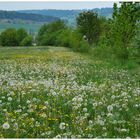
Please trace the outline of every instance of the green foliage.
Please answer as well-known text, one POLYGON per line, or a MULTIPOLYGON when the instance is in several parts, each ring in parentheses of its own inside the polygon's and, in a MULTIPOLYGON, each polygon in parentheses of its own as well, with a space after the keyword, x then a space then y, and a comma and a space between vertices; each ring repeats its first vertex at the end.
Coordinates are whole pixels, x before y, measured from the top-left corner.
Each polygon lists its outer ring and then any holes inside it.
POLYGON ((75 51, 84 52, 88 52, 89 48, 89 45, 87 41, 83 39, 83 37, 81 33, 77 30, 76 30, 72 32, 70 38, 70 44, 71 48, 75 51))
POLYGON ((68 47, 72 47, 70 46, 70 42, 72 34, 72 29, 67 28, 63 30, 57 37, 58 44, 60 44, 60 46, 68 47))
POLYGON ((15 29, 14 28, 10 28, 1 33, 0 40, 2 41, 0 41, 2 46, 17 46, 18 45, 18 41, 16 37, 17 33, 15 29))
POLYGON ((18 41, 18 44, 20 44, 20 41, 21 43, 23 39, 27 36, 28 36, 28 33, 23 29, 21 28, 17 30, 17 34, 16 37, 18 41))
POLYGON ((57 36, 66 28, 64 22, 60 20, 53 22, 52 23, 43 25, 40 29, 38 35, 38 44, 41 45, 45 46, 46 45, 57 45, 57 36))
POLYGON ((117 5, 118 4, 114 4, 114 8, 112 24, 112 28, 110 36, 112 39, 112 45, 114 46, 117 56, 124 59, 128 59, 129 54, 128 53, 128 47, 129 47, 132 40, 136 35, 137 27, 137 23, 139 18, 139 14, 140 7, 139 3, 127 2, 122 2, 121 6, 118 10, 117 5))
POLYGON ((21 41, 20 46, 31 46, 32 44, 32 37, 29 35, 27 36, 21 41))
POLYGON ((81 13, 80 13, 78 17, 77 18, 77 25, 80 30, 80 31, 83 35, 84 36, 86 37, 89 44, 96 43, 99 37, 100 33, 100 24, 99 19, 97 13, 95 13, 92 11, 85 11, 81 13))
POLYGON ((30 36, 28 34, 24 29, 19 29, 17 30, 13 28, 8 28, 10 29, 7 29, 1 33, 0 38, 0 42, 1 42, 0 44, 3 46, 22 46, 26 44, 27 46, 32 44, 32 40, 30 36))

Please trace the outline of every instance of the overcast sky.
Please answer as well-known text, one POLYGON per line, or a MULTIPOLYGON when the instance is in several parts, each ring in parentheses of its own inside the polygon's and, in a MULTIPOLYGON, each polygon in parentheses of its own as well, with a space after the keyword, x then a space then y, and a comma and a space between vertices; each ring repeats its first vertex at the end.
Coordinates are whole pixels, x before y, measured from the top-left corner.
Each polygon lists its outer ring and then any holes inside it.
POLYGON ((112 1, 110 2, 104 2, 106 1, 102 2, 101 1, 97 2, 0 2, 0 10, 20 10, 37 9, 87 9, 98 8, 107 7, 111 7, 113 6, 113 2, 112 1))

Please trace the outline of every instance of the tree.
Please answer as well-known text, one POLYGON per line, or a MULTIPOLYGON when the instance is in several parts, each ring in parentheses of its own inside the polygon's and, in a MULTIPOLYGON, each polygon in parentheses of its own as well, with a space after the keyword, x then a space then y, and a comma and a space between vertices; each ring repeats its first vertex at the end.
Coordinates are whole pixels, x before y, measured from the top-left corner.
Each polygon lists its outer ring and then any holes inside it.
POLYGON ((20 43, 21 46, 31 46, 32 44, 32 37, 29 35, 27 35, 20 43))
POLYGON ((85 11, 81 13, 80 13, 76 20, 77 20, 77 25, 80 30, 80 32, 84 35, 82 36, 86 36, 87 40, 90 45, 93 43, 96 43, 99 37, 100 31, 100 25, 97 13, 95 13, 92 11, 85 11))
POLYGON ((19 46, 20 45, 20 41, 21 43, 23 39, 24 41, 24 37, 25 39, 28 35, 28 34, 25 29, 20 28, 20 29, 17 30, 17 35, 16 35, 18 42, 19 46))
POLYGON ((17 30, 13 28, 8 28, 10 29, 7 29, 1 33, 0 38, 0 44, 3 46, 27 46, 32 44, 32 37, 28 35, 28 33, 23 29, 19 29, 17 30))
POLYGON ((65 23, 61 20, 60 20, 47 24, 43 25, 40 29, 38 33, 38 39, 39 45, 57 45, 57 36, 66 28, 65 23))
POLYGON ((1 33, 0 39, 1 41, 1 45, 4 46, 18 46, 18 41, 16 37, 16 29, 12 28, 8 28, 10 29, 7 29, 1 33))
POLYGON ((119 47, 120 51, 119 52, 120 55, 122 52, 122 57, 126 59, 128 58, 128 49, 127 49, 131 41, 136 34, 137 28, 137 23, 139 22, 140 16, 140 3, 136 2, 122 2, 120 8, 117 7, 117 4, 114 4, 113 10, 114 9, 113 15, 112 26, 112 35, 111 35, 114 39, 114 44, 119 47))
POLYGON ((70 40, 72 32, 72 29, 70 28, 66 28, 68 29, 64 29, 57 37, 58 44, 60 44, 60 46, 69 47, 70 47, 70 40))

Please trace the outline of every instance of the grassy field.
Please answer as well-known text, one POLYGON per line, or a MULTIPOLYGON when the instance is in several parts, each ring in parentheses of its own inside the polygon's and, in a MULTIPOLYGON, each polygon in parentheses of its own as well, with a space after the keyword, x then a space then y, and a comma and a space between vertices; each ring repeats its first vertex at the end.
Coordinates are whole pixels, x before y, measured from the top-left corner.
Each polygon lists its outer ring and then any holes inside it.
POLYGON ((65 48, 59 47, 17 47, 7 48, 1 47, 0 50, 0 122, 0 138, 139 138, 140 136, 140 71, 130 70, 108 64, 109 63, 99 60, 93 59, 83 54, 77 53, 65 48))

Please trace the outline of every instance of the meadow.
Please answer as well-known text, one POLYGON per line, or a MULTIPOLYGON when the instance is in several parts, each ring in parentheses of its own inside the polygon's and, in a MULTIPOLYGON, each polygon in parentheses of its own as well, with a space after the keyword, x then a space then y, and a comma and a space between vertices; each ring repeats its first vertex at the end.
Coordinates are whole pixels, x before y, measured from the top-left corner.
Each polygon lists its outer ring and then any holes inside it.
POLYGON ((124 67, 117 67, 107 62, 90 57, 80 53, 74 52, 70 49, 61 47, 5 47, 7 48, 1 47, 0 50, 0 122, 0 138, 139 138, 140 136, 140 71, 135 69, 131 70, 124 67))

